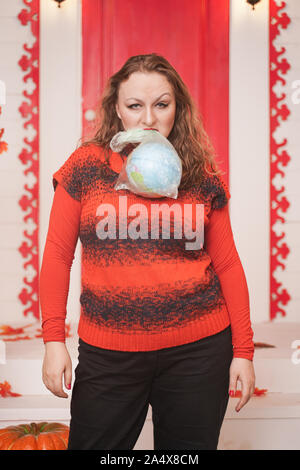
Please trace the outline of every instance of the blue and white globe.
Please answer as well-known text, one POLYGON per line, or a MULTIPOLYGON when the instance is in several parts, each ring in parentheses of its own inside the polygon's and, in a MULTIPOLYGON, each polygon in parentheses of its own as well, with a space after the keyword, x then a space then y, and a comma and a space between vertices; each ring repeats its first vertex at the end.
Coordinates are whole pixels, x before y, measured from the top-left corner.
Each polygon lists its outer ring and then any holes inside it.
POLYGON ((140 145, 128 156, 126 166, 126 171, 128 178, 133 190, 141 195, 152 197, 167 196, 175 193, 181 181, 181 163, 177 154, 172 148, 163 145, 157 142, 147 142, 140 145))
POLYGON ((157 131, 149 129, 131 129, 127 131, 122 131, 115 135, 111 141, 110 145, 113 151, 120 151, 127 143, 139 143, 139 145, 129 154, 120 174, 115 189, 128 189, 137 194, 148 198, 167 197, 177 198, 178 190, 182 175, 182 162, 170 141, 157 131))

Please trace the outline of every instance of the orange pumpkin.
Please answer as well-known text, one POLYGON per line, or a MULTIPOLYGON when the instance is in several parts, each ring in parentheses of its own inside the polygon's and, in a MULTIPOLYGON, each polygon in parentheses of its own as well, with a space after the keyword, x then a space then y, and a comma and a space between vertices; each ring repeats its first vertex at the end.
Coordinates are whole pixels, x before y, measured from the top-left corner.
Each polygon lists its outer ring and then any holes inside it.
POLYGON ((40 423, 22 424, 15 426, 11 426, 1 429, 0 430, 0 450, 67 450, 69 431, 69 427, 60 423, 54 423, 42 422, 40 423))

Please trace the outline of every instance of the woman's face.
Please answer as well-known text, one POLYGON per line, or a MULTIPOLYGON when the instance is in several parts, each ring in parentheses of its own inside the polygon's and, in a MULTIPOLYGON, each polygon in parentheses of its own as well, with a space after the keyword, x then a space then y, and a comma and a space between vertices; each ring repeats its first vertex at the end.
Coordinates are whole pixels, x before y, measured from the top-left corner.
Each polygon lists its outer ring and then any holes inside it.
POLYGON ((132 128, 156 128, 164 137, 168 137, 173 127, 175 117, 176 103, 173 88, 164 75, 156 72, 142 73, 144 72, 133 72, 128 79, 120 84, 118 98, 116 106, 116 111, 123 124, 125 130, 132 128))

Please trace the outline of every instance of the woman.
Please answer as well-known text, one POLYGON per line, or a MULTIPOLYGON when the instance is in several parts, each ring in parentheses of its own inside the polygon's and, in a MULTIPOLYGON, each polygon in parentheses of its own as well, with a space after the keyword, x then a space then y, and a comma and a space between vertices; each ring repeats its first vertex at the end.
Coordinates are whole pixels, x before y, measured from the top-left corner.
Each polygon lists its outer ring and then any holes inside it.
POLYGON ((65 320, 70 271, 78 236, 82 244, 82 271, 81 314, 78 328, 79 340, 79 359, 72 392, 69 449, 133 449, 143 427, 150 402, 154 432, 154 449, 217 449, 219 435, 230 395, 234 395, 239 380, 242 386, 242 395, 235 408, 237 412, 247 403, 254 391, 255 378, 252 360, 254 351, 247 284, 231 231, 228 207, 230 195, 217 167, 212 149, 187 88, 176 71, 164 57, 153 54, 130 57, 122 68, 109 79, 101 101, 99 129, 92 140, 81 144, 53 176, 54 196, 40 277, 40 295, 45 353, 43 368, 43 382, 56 396, 67 397, 63 389, 62 378, 67 389, 71 389, 72 365, 65 343, 65 320), (109 144, 115 133, 132 128, 154 128, 172 143, 181 159, 183 172, 176 202, 182 207, 186 204, 203 204, 205 235, 203 249, 185 250, 185 239, 165 240, 122 237, 98 239, 96 227, 100 216, 114 207, 115 213, 108 216, 108 223, 119 220, 120 196, 125 196, 128 207, 138 203, 150 210, 152 204, 162 202, 171 207, 175 200, 142 198, 126 190, 116 191, 114 186, 131 147, 118 154, 109 150, 109 144))

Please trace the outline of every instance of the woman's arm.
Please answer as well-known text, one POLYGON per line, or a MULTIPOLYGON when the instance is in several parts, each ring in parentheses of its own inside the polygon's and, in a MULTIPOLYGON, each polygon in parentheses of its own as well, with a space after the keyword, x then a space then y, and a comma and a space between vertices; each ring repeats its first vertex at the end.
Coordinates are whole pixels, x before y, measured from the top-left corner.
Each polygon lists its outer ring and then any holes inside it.
POLYGON ((58 183, 54 196, 45 246, 39 280, 39 291, 41 310, 43 336, 44 342, 53 341, 65 341, 65 325, 66 307, 69 289, 70 273, 79 232, 81 206, 79 202, 73 199, 59 183, 58 183))
POLYGON ((232 333, 232 339, 234 350, 234 357, 246 358, 252 361, 254 352, 253 335, 250 319, 249 294, 245 274, 238 253, 236 249, 230 222, 228 204, 221 209, 213 210, 207 227, 205 233, 205 246, 207 251, 210 256, 215 271, 220 281, 221 287, 230 317, 232 333))
POLYGON ((72 198, 59 183, 55 191, 48 229, 39 281, 39 290, 41 310, 43 338, 45 345, 45 354, 43 364, 43 382, 51 392, 60 397, 66 398, 68 395, 63 391, 62 380, 63 376, 66 389, 71 389, 72 371, 72 363, 65 344, 65 327, 66 307, 69 289, 70 272, 74 257, 79 232, 81 205, 78 201, 72 198))
POLYGON ((237 386, 237 381, 240 381, 242 386, 242 395, 235 408, 237 412, 248 402, 255 389, 255 374, 252 361, 254 353, 253 333, 250 320, 249 295, 247 284, 243 268, 238 254, 235 245, 230 222, 228 204, 221 209, 217 209, 212 212, 208 226, 205 235, 205 242, 207 251, 211 258, 215 270, 219 278, 223 295, 225 299, 230 317, 232 334, 233 350, 233 359, 230 368, 230 376, 229 391, 230 396, 234 396, 237 386))

